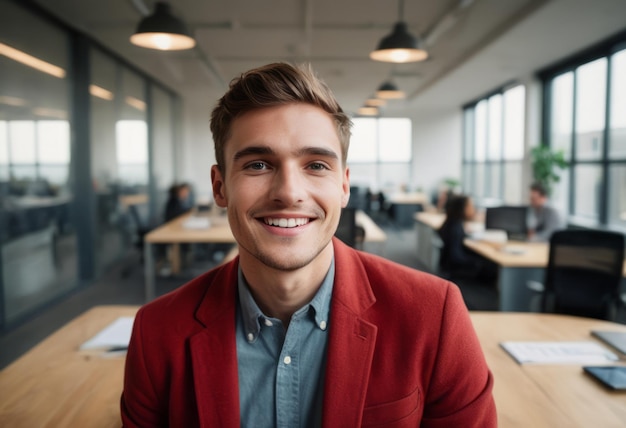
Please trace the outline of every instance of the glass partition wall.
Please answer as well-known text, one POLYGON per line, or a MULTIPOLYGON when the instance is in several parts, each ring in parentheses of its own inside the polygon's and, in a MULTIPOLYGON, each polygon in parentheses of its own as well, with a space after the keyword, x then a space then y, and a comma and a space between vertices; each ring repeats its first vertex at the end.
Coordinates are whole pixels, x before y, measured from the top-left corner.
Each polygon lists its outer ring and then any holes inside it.
POLYGON ((57 296, 71 290, 77 283, 76 229, 71 211, 72 204, 70 94, 69 66, 70 59, 68 34, 8 2, 3 7, 3 16, 0 28, 0 110, 0 190, 2 196, 0 229, 2 301, 3 323, 11 323, 57 296), (38 28, 37 35, 22 29, 38 28))
POLYGON ((137 226, 129 214, 127 201, 131 199, 146 222, 158 224, 165 188, 175 181, 174 132, 178 118, 176 95, 127 65, 111 54, 39 12, 12 2, 3 2, 0 31, 0 331, 7 329, 64 295, 91 282, 115 262, 135 249, 137 226), (90 186, 86 186, 79 177, 91 178, 90 186), (95 215, 85 214, 85 203, 95 215), (78 39, 81 43, 86 49, 76 49, 78 39), (82 62, 88 64, 87 68, 75 66, 82 62), (88 60, 77 58, 87 53, 88 60), (84 115, 78 121, 77 111, 84 115))

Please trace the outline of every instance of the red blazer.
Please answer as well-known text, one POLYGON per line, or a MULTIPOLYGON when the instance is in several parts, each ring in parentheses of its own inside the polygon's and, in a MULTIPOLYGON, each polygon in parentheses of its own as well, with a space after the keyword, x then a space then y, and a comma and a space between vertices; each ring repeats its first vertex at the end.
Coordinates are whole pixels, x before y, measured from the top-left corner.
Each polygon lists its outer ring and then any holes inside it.
MULTIPOLYGON (((334 238, 336 269, 329 323, 329 337, 323 407, 323 427, 383 426, 388 427, 497 427, 492 391, 493 380, 487 366, 464 303, 456 286, 437 277, 401 266, 379 257, 353 250, 334 238)), ((137 314, 127 356, 121 410, 124 427, 140 427, 240 427, 235 333, 236 293, 238 258, 231 262, 208 272, 174 291, 144 306, 137 314)))

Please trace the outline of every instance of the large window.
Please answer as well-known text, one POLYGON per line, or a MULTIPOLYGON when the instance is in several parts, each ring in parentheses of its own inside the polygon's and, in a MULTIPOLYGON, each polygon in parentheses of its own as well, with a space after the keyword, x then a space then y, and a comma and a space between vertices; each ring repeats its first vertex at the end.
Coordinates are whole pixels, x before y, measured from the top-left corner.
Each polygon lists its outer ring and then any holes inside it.
POLYGON ((407 118, 354 118, 350 148, 348 154, 348 162, 351 172, 351 182, 355 185, 367 187, 375 191, 382 190, 393 191, 411 182, 412 136, 411 121, 407 118))
POLYGON ((626 126, 626 47, 623 34, 622 40, 615 39, 568 61, 565 65, 553 68, 539 73, 544 81, 546 109, 544 128, 547 142, 553 148, 563 150, 570 164, 569 168, 560 174, 562 179, 554 191, 553 200, 558 207, 568 214, 570 222, 590 227, 603 226, 626 230, 626 126))
POLYGON ((522 198, 520 182, 524 152, 525 88, 522 84, 496 92, 464 107, 463 162, 463 190, 475 197, 481 203, 487 205, 504 203, 519 204, 522 198))

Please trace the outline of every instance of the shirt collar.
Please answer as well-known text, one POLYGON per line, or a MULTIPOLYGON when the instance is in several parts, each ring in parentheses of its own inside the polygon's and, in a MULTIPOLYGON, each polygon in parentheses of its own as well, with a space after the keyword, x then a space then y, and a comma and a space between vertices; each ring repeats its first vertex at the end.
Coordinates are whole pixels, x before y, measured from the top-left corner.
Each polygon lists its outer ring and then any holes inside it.
MULTIPOLYGON (((254 342, 260 333, 261 327, 261 322, 268 323, 271 327, 272 320, 264 314, 258 306, 251 293, 247 282, 242 272, 241 267, 238 267, 238 288, 239 304, 241 312, 246 339, 250 342, 254 342)), ((296 312, 299 313, 313 309, 315 324, 322 330, 327 330, 330 308, 330 303, 334 281, 335 266, 333 257, 328 271, 320 287, 311 301, 296 312)))

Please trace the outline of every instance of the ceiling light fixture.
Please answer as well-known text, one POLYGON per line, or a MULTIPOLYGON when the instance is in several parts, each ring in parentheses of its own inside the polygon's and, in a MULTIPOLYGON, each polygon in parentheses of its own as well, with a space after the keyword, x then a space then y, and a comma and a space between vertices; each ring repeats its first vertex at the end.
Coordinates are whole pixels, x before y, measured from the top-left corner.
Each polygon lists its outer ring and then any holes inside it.
POLYGON ((399 0, 399 20, 395 25, 392 33, 382 39, 379 43, 377 49, 370 53, 370 58, 377 61, 397 63, 404 63, 422 61, 428 58, 428 53, 425 49, 421 48, 418 39, 408 32, 407 24, 403 20, 403 0, 399 0))
POLYGON ((374 116, 378 115, 379 111, 377 107, 369 107, 365 106, 358 109, 358 114, 362 116, 374 116))
POLYGON ((91 95, 99 98, 104 100, 111 101, 114 99, 114 94, 110 91, 94 84, 89 85, 89 91, 91 95))
POLYGON ((146 111, 146 103, 143 101, 137 98, 131 96, 127 96, 125 99, 125 103, 130 106, 140 111, 146 111))
POLYGON ((0 55, 3 55, 13 60, 42 72, 58 78, 65 78, 67 72, 62 68, 42 60, 34 56, 28 54, 3 43, 0 43, 0 55))
POLYGON ((386 106, 387 102, 386 100, 373 97, 371 97, 365 101, 365 106, 370 107, 381 107, 386 106))
POLYGON ((394 83, 390 81, 386 81, 377 89, 376 93, 376 97, 382 99, 386 100, 393 99, 401 99, 405 98, 405 93, 397 87, 394 83))
POLYGON ((172 15, 170 5, 164 2, 156 2, 154 13, 142 19, 139 24, 135 33, 130 38, 131 43, 141 47, 160 50, 183 50, 193 48, 196 43, 183 21, 177 18, 172 15))

